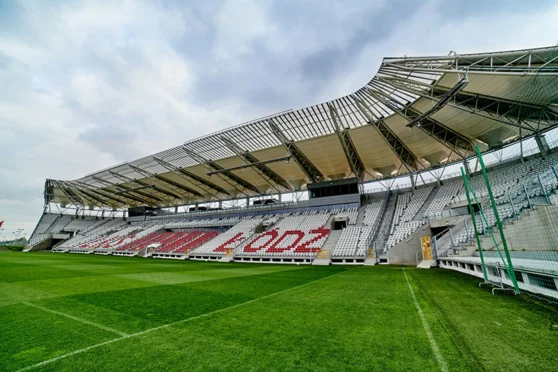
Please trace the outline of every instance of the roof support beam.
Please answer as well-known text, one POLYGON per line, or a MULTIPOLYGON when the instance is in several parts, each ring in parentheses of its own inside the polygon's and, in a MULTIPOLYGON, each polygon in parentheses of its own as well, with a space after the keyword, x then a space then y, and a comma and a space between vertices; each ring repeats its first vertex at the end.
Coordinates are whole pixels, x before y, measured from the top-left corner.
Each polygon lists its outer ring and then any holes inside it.
MULTIPOLYGON (((69 181, 64 183, 75 189, 76 192, 78 192, 86 198, 92 201, 92 205, 98 204, 108 206, 112 208, 116 208, 117 206, 114 201, 107 201, 107 199, 102 198, 86 190, 86 188, 74 182, 69 181)), ((120 206, 126 205, 125 203, 120 202, 116 203, 120 206)))
POLYGON ((148 194, 144 193, 140 191, 134 191, 130 188, 126 186, 107 181, 95 176, 91 176, 94 180, 109 187, 113 187, 117 190, 115 191, 108 189, 106 189, 107 192, 111 192, 113 194, 118 195, 117 192, 121 192, 121 194, 125 194, 125 197, 147 205, 154 205, 158 202, 163 201, 158 198, 152 197, 148 194), (156 202, 150 201, 149 199, 157 200, 156 202), (140 195, 141 197, 135 196, 140 195), (144 199, 147 197, 148 199, 144 199))
POLYGON ((183 146, 182 149, 194 160, 206 168, 208 171, 219 170, 224 171, 218 174, 218 176, 234 188, 244 195, 249 196, 248 190, 256 194, 260 194, 260 192, 255 186, 243 179, 228 171, 224 170, 225 169, 212 161, 207 159, 193 151, 183 146))
POLYGON ((306 175, 310 181, 314 183, 323 181, 325 178, 321 172, 318 169, 306 156, 298 147, 293 141, 288 139, 278 126, 274 123, 272 119, 268 119, 268 123, 273 133, 288 151, 300 168, 306 175))
POLYGON ((407 169, 410 172, 414 170, 418 170, 420 162, 416 156, 403 142, 400 138, 396 136, 382 119, 376 117, 372 111, 368 109, 368 107, 364 100, 365 98, 364 93, 360 92, 356 92, 352 97, 360 111, 367 119, 369 124, 375 127, 397 156, 402 163, 407 169))
MULTIPOLYGON (((467 155, 474 152, 474 145, 469 139, 454 131, 446 127, 440 123, 430 118, 426 118, 416 125, 421 130, 447 147, 463 158, 467 155)), ((409 105, 401 102, 381 91, 375 89, 367 88, 368 92, 399 115, 409 122, 417 117, 421 114, 414 109, 410 108, 409 105)))
POLYGON ((260 161, 249 152, 243 149, 233 141, 225 137, 221 137, 221 139, 229 149, 239 157, 249 166, 253 167, 265 181, 279 192, 288 191, 292 190, 291 186, 280 176, 268 167, 267 167, 263 161, 260 161))
MULTIPOLYGON (((106 194, 100 189, 94 189, 89 185, 85 183, 78 181, 71 181, 74 183, 83 186, 83 191, 87 190, 88 193, 93 193, 103 198, 105 198, 124 205, 130 205, 129 201, 124 200, 115 195, 112 190, 105 190, 111 194, 106 194)), ((133 205, 133 202, 138 202, 144 204, 152 204, 148 203, 142 199, 132 196, 128 195, 124 198, 131 200, 133 205)), ((114 186, 109 183, 109 187, 114 186)), ((96 179, 96 176, 91 178, 96 179)), ((101 180, 103 184, 104 180, 98 179, 101 180)))
POLYGON ((175 195, 179 196, 181 200, 184 199, 184 196, 176 193, 174 189, 177 189, 186 194, 188 199, 195 199, 204 196, 196 191, 164 177, 147 171, 135 166, 128 164, 128 166, 137 172, 155 181, 164 185, 166 189, 170 191, 175 195))
POLYGON ((161 159, 154 156, 153 159, 159 164, 170 171, 179 176, 186 181, 191 183, 197 187, 203 190, 214 197, 217 197, 216 192, 227 196, 231 196, 227 191, 219 186, 200 177, 184 169, 179 168, 173 164, 161 159))
MULTIPOLYGON (((453 97, 447 104, 448 106, 507 125, 519 128, 533 133, 554 125, 558 122, 558 113, 541 106, 514 101, 506 100, 501 98, 464 92, 460 92, 453 97)), ((414 82, 405 81, 405 79, 394 77, 380 77, 376 79, 390 85, 396 88, 436 102, 440 101, 441 97, 446 94, 449 88, 414 82)))
POLYGON ((485 58, 480 58, 474 62, 468 59, 458 56, 443 60, 440 56, 434 59, 422 58, 406 58, 397 60, 393 59, 383 63, 381 67, 382 70, 397 70, 409 73, 415 72, 422 73, 434 73, 438 74, 453 73, 462 73, 468 70, 472 73, 480 75, 529 76, 548 74, 556 74, 558 71, 558 66, 556 66, 557 56, 548 60, 544 64, 533 66, 525 65, 522 61, 528 54, 524 54, 504 64, 497 56, 488 56, 485 58))
POLYGON ((64 185, 63 182, 53 180, 50 182, 53 182, 55 187, 59 188, 66 196, 71 202, 73 204, 76 206, 82 206, 82 208, 85 204, 82 198, 77 195, 69 188, 64 185))
MULTIPOLYGON (((120 174, 112 171, 109 171, 110 174, 117 178, 118 178, 124 182, 132 182, 142 186, 147 186, 147 187, 151 186, 152 190, 158 192, 167 196, 181 200, 183 199, 183 196, 156 186, 143 181, 133 179, 133 178, 126 176, 120 174)), ((139 191, 134 191, 137 193, 154 199, 158 199, 160 201, 165 201, 162 199, 154 196, 150 194, 139 191)), ((129 190, 132 191, 134 190, 129 190)))
POLYGON ((335 127, 335 130, 338 136, 344 151, 347 160, 353 173, 357 178, 360 182, 364 179, 365 171, 365 167, 358 153, 356 148, 353 143, 348 131, 347 131, 342 127, 337 110, 331 103, 328 103, 328 107, 330 111, 330 115, 332 120, 335 127))
POLYGON ((407 127, 412 127, 420 123, 425 119, 430 117, 444 107, 446 103, 456 96, 461 90, 463 90, 468 83, 467 74, 461 79, 459 80, 457 84, 446 92, 434 105, 434 106, 427 111, 422 113, 407 124, 407 127))
POLYGON ((59 181, 59 183, 63 185, 66 189, 71 190, 75 194, 82 200, 84 201, 84 207, 87 203, 87 205, 94 205, 100 202, 101 204, 113 207, 113 205, 109 204, 108 204, 104 201, 96 197, 93 197, 85 193, 78 187, 77 186, 65 181, 59 181))

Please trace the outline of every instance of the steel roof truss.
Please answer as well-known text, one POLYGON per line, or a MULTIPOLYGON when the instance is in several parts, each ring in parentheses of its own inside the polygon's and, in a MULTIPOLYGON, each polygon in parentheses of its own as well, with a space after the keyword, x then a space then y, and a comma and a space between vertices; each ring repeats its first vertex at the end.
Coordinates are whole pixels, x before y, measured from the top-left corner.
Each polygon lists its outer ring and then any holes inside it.
POLYGON ((244 150, 239 146, 231 140, 225 137, 221 137, 221 139, 229 149, 235 153, 239 157, 247 164, 251 164, 252 166, 258 173, 268 184, 274 188, 279 192, 288 191, 292 190, 291 186, 280 176, 264 164, 263 164, 249 152, 244 150))
POLYGON ((154 205, 162 200, 160 199, 140 191, 132 191, 129 187, 104 180, 100 178, 96 177, 91 177, 101 183, 109 187, 113 187, 117 190, 115 191, 108 189, 104 189, 111 193, 116 195, 116 192, 120 192, 125 195, 126 198, 131 199, 144 204, 154 205), (151 199, 158 201, 156 202, 148 201, 151 199), (140 195, 141 197, 135 196, 140 195))
POLYGON ((382 119, 377 119, 368 108, 365 102, 362 101, 361 98, 354 96, 353 98, 358 107, 363 115, 368 119, 368 123, 377 129, 377 130, 409 172, 418 169, 419 160, 389 128, 382 119))
MULTIPOLYGON (((151 186, 149 183, 131 178, 129 177, 115 172, 109 171, 109 173, 125 182, 132 182, 145 187, 162 194, 183 201, 183 196, 157 186, 153 184, 151 186)), ((133 189, 128 189, 128 191, 137 193, 146 197, 158 200, 159 201, 165 201, 160 198, 145 192, 133 189)), ((134 170, 130 164, 127 165, 134 170)))
POLYGON ((348 131, 344 128, 340 122, 339 116, 336 108, 332 104, 328 104, 329 107, 331 119, 336 129, 336 131, 344 151, 347 161, 354 175, 355 175, 361 182, 364 178, 365 167, 353 143, 348 131))
POLYGON ((193 198, 202 197, 202 195, 196 191, 189 188, 166 178, 162 176, 155 174, 129 164, 129 166, 137 172, 149 178, 165 187, 166 189, 181 200, 185 200, 185 201, 192 200, 193 198), (185 199, 185 195, 181 195, 177 190, 179 190, 187 195, 185 199))
MULTIPOLYGON (((88 189, 92 193, 94 193, 103 197, 125 205, 129 205, 130 203, 123 200, 118 197, 112 190, 108 189, 96 189, 90 188, 90 186, 82 182, 78 181, 73 181, 83 186, 88 189), (111 193, 106 195, 104 192, 111 193)), ((123 195, 124 198, 131 200, 134 202, 138 202, 144 204, 148 204, 152 205, 153 203, 148 202, 143 199, 137 197, 133 195, 123 195)), ((110 187, 114 187, 115 185, 109 182, 106 184, 110 187)), ((102 181, 103 185, 104 180, 98 179, 94 176, 92 176, 93 179, 102 181)))
MULTIPOLYGON (((257 194, 260 194, 260 192, 255 186, 241 178, 232 173, 228 171, 223 172, 216 175, 241 193, 249 197, 249 193, 247 190, 251 191, 257 194)), ((223 168, 214 162, 205 158, 197 153, 185 147, 181 148, 193 159, 210 171, 215 170, 223 170, 223 168)))
MULTIPOLYGON (((421 130, 461 156, 462 158, 468 153, 474 152, 474 148, 473 144, 469 139, 454 131, 446 127, 437 121, 430 118, 424 118, 416 127, 421 129, 421 130), (459 150, 465 150, 465 154, 461 151, 459 150)), ((393 97, 386 96, 386 94, 377 90, 373 90, 369 88, 370 93, 374 95, 378 99, 383 100, 388 106, 392 106, 395 112, 409 122, 420 116, 420 112, 410 107, 402 105, 402 109, 397 106, 402 104, 395 101, 393 97)))
POLYGON ((180 168, 173 164, 161 159, 154 157, 154 160, 167 169, 175 174, 179 176, 186 181, 191 183, 197 187, 203 190, 209 194, 217 198, 216 192, 227 196, 231 196, 228 192, 219 186, 204 179, 190 172, 180 168))
POLYGON ((272 119, 268 119, 268 123, 273 133, 277 138, 283 145, 299 166, 301 170, 305 173, 309 180, 314 183, 323 181, 325 179, 323 175, 306 156, 298 147, 293 141, 288 139, 278 126, 276 125, 272 119))

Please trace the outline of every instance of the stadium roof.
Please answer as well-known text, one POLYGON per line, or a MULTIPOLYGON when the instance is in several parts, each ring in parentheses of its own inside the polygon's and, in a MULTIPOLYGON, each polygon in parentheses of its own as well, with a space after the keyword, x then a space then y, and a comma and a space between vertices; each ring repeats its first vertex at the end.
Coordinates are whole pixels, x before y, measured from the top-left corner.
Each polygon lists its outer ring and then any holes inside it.
POLYGON ((73 181, 47 180, 45 184, 45 203, 108 208, 113 209, 144 205, 153 206, 172 206, 305 189, 308 183, 353 177, 363 182, 410 173, 456 161, 472 155, 477 144, 485 151, 557 127, 558 118, 558 48, 549 47, 516 51, 431 57, 411 57, 385 58, 377 74, 364 86, 352 94, 310 107, 288 111, 239 125, 186 142, 180 146, 90 174, 73 181))

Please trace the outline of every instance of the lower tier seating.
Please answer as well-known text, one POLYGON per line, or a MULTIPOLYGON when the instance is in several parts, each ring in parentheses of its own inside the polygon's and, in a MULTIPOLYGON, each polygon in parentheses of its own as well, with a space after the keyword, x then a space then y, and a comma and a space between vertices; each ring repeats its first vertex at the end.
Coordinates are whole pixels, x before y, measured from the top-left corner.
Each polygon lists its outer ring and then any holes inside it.
POLYGON ((235 254, 235 256, 272 256, 289 257, 312 256, 320 251, 331 230, 324 227, 330 216, 330 212, 319 213, 311 212, 295 216, 289 216, 284 218, 272 229, 257 235, 241 246, 235 254))

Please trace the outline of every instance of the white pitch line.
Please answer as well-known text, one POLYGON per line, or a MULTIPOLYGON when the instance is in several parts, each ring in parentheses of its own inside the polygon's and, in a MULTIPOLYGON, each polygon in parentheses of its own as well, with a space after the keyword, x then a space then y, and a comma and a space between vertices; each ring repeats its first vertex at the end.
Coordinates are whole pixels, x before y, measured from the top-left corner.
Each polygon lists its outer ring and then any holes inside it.
POLYGON ((447 365, 445 361, 433 336, 428 323, 420 306, 417 300, 413 289, 408 279, 405 269, 402 270, 404 274, 413 300, 418 313, 421 319, 424 329, 426 333, 432 349, 441 371, 446 372, 448 371, 447 365))
POLYGON ((233 309, 242 306, 261 300, 265 299, 296 289, 342 274, 351 270, 344 271, 309 282, 261 297, 238 304, 203 314, 160 326, 149 329, 132 334, 127 334, 121 337, 90 346, 50 359, 38 363, 21 369, 15 372, 22 372, 31 370, 57 361, 81 353, 122 340, 143 335, 148 333, 182 323, 184 323, 233 309))
POLYGON ((103 330, 111 332, 117 334, 121 336, 128 336, 128 334, 103 325, 92 322, 82 318, 77 317, 41 306, 28 302, 21 302, 28 306, 32 307, 48 312, 69 318, 76 321, 96 327, 103 330))

